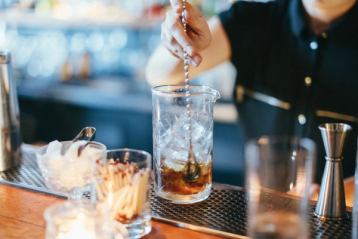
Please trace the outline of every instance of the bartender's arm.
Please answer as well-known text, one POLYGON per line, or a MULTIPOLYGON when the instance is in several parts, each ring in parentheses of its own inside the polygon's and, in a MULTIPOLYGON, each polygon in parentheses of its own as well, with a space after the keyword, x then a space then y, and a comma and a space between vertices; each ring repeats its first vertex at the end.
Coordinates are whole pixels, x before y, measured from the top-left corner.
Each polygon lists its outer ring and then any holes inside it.
POLYGON ((185 34, 181 21, 181 10, 182 12, 181 0, 171 0, 172 9, 167 13, 166 18, 162 25, 162 31, 161 35, 162 43, 156 50, 150 59, 146 69, 146 74, 148 82, 152 85, 175 84, 179 84, 184 82, 183 73, 183 55, 184 49, 188 52, 190 65, 192 66, 190 70, 190 77, 196 76, 200 73, 213 67, 229 59, 231 54, 230 43, 218 17, 215 17, 207 21, 203 16, 198 9, 186 2, 186 16, 188 23, 188 32, 185 34))

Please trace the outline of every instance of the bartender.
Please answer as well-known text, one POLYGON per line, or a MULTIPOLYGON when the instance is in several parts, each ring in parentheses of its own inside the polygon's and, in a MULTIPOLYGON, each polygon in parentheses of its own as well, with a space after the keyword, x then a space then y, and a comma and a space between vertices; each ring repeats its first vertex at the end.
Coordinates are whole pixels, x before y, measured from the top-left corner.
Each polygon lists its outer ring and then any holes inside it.
POLYGON ((318 128, 321 123, 340 122, 351 124, 353 130, 346 142, 343 165, 345 178, 354 174, 358 123, 358 4, 356 0, 281 0, 264 2, 244 1, 237 1, 226 11, 207 21, 195 7, 187 3, 185 14, 188 22, 188 32, 185 34, 180 18, 182 9, 181 0, 171 0, 171 6, 162 25, 162 42, 149 61, 147 68, 147 79, 153 85, 183 83, 183 53, 185 49, 190 56, 191 76, 195 76, 229 59, 238 71, 234 95, 240 118, 239 124, 246 140, 264 135, 292 135, 312 138, 318 146, 316 177, 315 181, 320 183, 325 162, 323 145, 318 128))

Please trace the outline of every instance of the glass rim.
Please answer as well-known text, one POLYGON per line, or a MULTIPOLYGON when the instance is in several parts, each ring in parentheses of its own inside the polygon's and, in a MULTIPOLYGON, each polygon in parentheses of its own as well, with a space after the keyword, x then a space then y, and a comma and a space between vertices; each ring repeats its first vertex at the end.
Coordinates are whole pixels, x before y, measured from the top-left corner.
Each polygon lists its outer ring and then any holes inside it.
POLYGON ((116 152, 121 153, 125 153, 127 152, 136 154, 140 157, 143 156, 143 158, 133 158, 133 160, 130 159, 127 161, 135 164, 142 168, 147 168, 151 169, 152 167, 152 155, 148 152, 144 150, 135 149, 129 148, 116 148, 118 149, 114 149, 106 150, 106 156, 104 162, 101 163, 108 164, 111 159, 115 160, 116 161, 120 161, 124 159, 121 157, 113 157, 109 158, 108 156, 110 153, 114 153, 115 154, 116 152))
POLYGON ((246 148, 249 145, 267 145, 281 143, 285 142, 293 144, 299 145, 307 149, 314 149, 315 151, 315 142, 311 139, 307 137, 303 137, 284 135, 264 135, 249 140, 245 145, 246 148))
POLYGON ((341 123, 325 123, 321 124, 317 127, 321 130, 333 131, 340 130, 338 131, 343 132, 351 130, 352 128, 349 124, 341 123))
POLYGON ((132 152, 144 155, 147 157, 145 158, 150 160, 152 156, 151 155, 150 153, 144 150, 128 148, 118 148, 116 149, 108 149, 106 150, 106 154, 113 152, 119 151, 120 152, 132 152))
MULTIPOLYGON (((186 92, 185 91, 181 92, 176 92, 169 89, 176 89, 174 88, 181 89, 185 89, 185 84, 176 84, 174 85, 159 85, 152 88, 152 92, 153 94, 170 96, 175 97, 182 97, 186 96, 186 92), (167 89, 168 90, 163 90, 163 89, 167 89)), ((196 85, 194 84, 189 86, 189 96, 193 96, 208 95, 212 96, 216 99, 219 99, 221 96, 218 90, 212 88, 208 86, 202 85, 196 85), (191 89, 204 89, 198 92, 190 92, 191 89)))
POLYGON ((286 135, 264 135, 248 141, 245 145, 244 153, 245 167, 246 172, 245 179, 245 183, 247 190, 251 187, 270 189, 280 192, 285 193, 291 190, 291 183, 292 187, 302 185, 304 190, 302 192, 303 198, 308 199, 308 191, 309 187, 305 187, 310 184, 316 173, 316 144, 311 138, 286 135), (251 184, 252 177, 256 180, 255 184, 251 184))
MULTIPOLYGON (((104 152, 108 150, 106 145, 100 142, 96 141, 88 141, 90 142, 87 147, 91 145, 91 144, 93 145, 97 145, 102 147, 104 152)), ((38 150, 38 154, 41 155, 45 154, 46 152, 46 150, 48 146, 51 142, 56 141, 54 140, 50 142, 45 145, 39 147, 38 150)), ((73 142, 71 141, 73 140, 65 140, 63 141, 57 141, 60 143, 63 145, 64 145, 63 143, 73 142)))
POLYGON ((101 146, 106 150, 107 150, 107 146, 104 144, 100 142, 92 140, 90 141, 83 140, 79 140, 74 142, 71 140, 65 140, 63 141, 58 141, 61 143, 73 142, 74 143, 80 141, 85 141, 89 143, 88 146, 92 145, 90 144, 94 145, 98 145, 101 146))

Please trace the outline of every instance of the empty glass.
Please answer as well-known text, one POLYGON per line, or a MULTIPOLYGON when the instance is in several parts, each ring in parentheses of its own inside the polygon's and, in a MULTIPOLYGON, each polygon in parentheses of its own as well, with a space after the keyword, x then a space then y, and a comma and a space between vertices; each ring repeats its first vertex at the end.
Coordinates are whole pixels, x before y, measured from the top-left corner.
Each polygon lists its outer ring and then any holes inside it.
POLYGON ((187 204, 205 200, 209 195, 211 190, 212 180, 213 135, 213 105, 220 96, 218 91, 205 86, 190 86, 189 92, 191 104, 191 121, 188 117, 187 110, 187 98, 184 84, 176 86, 160 86, 153 88, 152 92, 153 108, 153 150, 155 177, 155 190, 158 196, 169 200, 175 203, 187 204), (188 180, 186 176, 190 145, 189 144, 189 125, 191 122, 191 131, 192 149, 200 172, 196 180, 188 180))
POLYGON ((308 224, 307 225, 309 192, 312 181, 315 156, 315 146, 314 142, 308 139, 300 139, 285 137, 263 137, 249 142, 246 146, 245 154, 247 167, 246 172, 246 184, 248 196, 248 217, 249 237, 255 238, 305 239, 309 237, 308 224))
POLYGON ((133 239, 143 237, 151 231, 151 220, 149 195, 151 170, 151 155, 144 151, 129 149, 116 149, 107 151, 107 160, 104 162, 99 162, 97 166, 98 176, 96 185, 98 202, 96 207, 100 210, 109 211, 109 217, 118 221, 124 225, 128 231, 129 238, 133 239))

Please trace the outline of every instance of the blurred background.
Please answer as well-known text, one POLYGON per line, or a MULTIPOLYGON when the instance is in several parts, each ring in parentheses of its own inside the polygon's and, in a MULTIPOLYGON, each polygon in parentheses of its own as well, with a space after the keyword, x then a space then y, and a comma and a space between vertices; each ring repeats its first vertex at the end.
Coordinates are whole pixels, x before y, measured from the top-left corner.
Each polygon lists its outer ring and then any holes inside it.
MULTIPOLYGON (((13 56, 14 77, 17 83, 21 114, 21 123, 23 139, 25 143, 37 143, 70 139, 83 127, 89 125, 97 128, 96 140, 103 142, 110 148, 130 147, 152 152, 152 118, 151 89, 145 80, 144 69, 150 55, 160 41, 160 25, 169 1, 159 0, 0 0, 0 49, 9 49, 13 56)), ((238 115, 232 102, 232 93, 236 72, 230 63, 226 63, 195 79, 195 83, 208 85, 220 91, 222 98, 215 106, 214 149, 214 181, 239 185, 243 184, 243 163, 241 155, 240 137, 236 124, 238 115)), ((209 17, 229 7, 231 3, 229 0, 190 0, 196 5, 209 17)))

